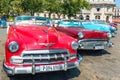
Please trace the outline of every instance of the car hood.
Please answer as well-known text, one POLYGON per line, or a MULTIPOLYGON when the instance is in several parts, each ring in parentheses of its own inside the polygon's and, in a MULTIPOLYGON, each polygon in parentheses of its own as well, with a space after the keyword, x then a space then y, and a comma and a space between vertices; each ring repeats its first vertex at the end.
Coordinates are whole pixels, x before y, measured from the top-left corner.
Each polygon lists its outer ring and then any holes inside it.
POLYGON ((102 27, 110 29, 112 26, 111 26, 107 24, 94 24, 97 25, 102 26, 102 27))
POLYGON ((33 49, 38 49, 42 48, 42 49, 50 47, 49 44, 51 45, 51 46, 56 44, 58 40, 57 33, 57 32, 54 28, 48 27, 44 27, 36 26, 38 27, 34 26, 23 26, 25 27, 22 26, 20 27, 14 27, 14 34, 16 34, 22 42, 24 45, 25 43, 25 45, 28 50, 33 49))
POLYGON ((115 28, 108 24, 96 24, 101 26, 104 27, 107 31, 107 29, 110 30, 114 30, 112 31, 117 30, 115 28))
POLYGON ((84 28, 95 30, 105 31, 106 32, 110 32, 110 28, 102 25, 100 24, 83 24, 84 28))
POLYGON ((87 29, 79 27, 68 27, 64 29, 67 29, 66 32, 67 30, 73 34, 75 34, 77 37, 79 32, 83 32, 84 34, 84 39, 86 39, 90 38, 88 39, 93 38, 91 39, 95 38, 94 39, 98 38, 102 38, 103 39, 107 38, 107 33, 102 31, 94 30, 87 29))

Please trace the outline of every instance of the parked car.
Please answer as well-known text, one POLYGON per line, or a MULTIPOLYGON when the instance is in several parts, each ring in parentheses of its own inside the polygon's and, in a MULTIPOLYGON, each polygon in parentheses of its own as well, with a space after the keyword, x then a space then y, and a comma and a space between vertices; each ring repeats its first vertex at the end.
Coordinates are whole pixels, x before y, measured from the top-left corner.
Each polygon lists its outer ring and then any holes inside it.
POLYGON ((79 40, 79 50, 101 50, 105 48, 106 47, 111 47, 112 45, 111 41, 110 43, 111 34, 106 32, 93 30, 83 28, 80 23, 79 21, 73 20, 63 20, 59 22, 57 27, 55 27, 57 30, 67 34, 68 35, 73 37, 79 40))
MULTIPOLYGON (((29 16, 23 15, 21 16, 17 16, 14 21, 13 24, 16 25, 33 25, 31 24, 40 25, 50 25, 50 19, 48 18, 36 16, 29 16)), ((8 25, 7 30, 7 34, 9 30, 9 28, 11 26, 8 25)), ((11 25, 11 24, 10 23, 10 25, 11 25)))
POLYGON ((118 23, 120 23, 120 18, 116 19, 113 19, 113 22, 118 23))
POLYGON ((117 29, 117 23, 114 22, 110 22, 109 24, 114 27, 115 27, 117 31, 118 27, 117 29))
POLYGON ((50 19, 48 18, 36 16, 26 16, 22 15, 24 16, 19 16, 15 18, 14 23, 16 25, 21 25, 25 24, 23 25, 27 24, 31 24, 42 25, 46 25, 50 24, 50 19))
POLYGON ((117 34, 117 29, 107 24, 101 24, 100 22, 94 21, 90 21, 86 20, 88 21, 82 21, 81 23, 84 28, 94 30, 104 31, 112 34, 112 36, 116 36, 114 35, 117 34))
MULTIPOLYGON (((10 25, 8 32, 8 33, 5 46, 5 59, 3 63, 3 67, 6 73, 10 76, 10 75, 21 74, 32 74, 44 72, 56 71, 63 70, 65 71, 69 69, 74 68, 78 66, 82 60, 82 57, 77 52, 78 44, 77 39, 74 38, 56 30, 54 27, 50 27, 45 25, 38 25, 32 24, 30 21, 30 24, 23 23, 19 25, 20 24, 10 25)), ((20 16, 16 17, 17 18, 20 16)), ((15 20, 17 20, 16 18, 15 20)))
POLYGON ((117 27, 117 23, 113 22, 107 22, 104 20, 92 20, 92 23, 97 24, 102 24, 103 26, 107 26, 111 28, 112 29, 115 29, 116 31, 117 27), (112 28, 112 27, 113 27, 114 28, 112 28))
POLYGON ((7 27, 7 24, 5 19, 1 16, 0 17, 0 27, 4 28, 7 27))

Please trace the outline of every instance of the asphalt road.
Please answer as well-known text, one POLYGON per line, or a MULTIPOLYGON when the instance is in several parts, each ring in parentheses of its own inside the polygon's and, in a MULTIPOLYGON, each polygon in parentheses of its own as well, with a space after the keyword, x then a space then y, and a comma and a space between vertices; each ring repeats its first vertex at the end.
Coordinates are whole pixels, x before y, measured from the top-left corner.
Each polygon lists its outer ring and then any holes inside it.
POLYGON ((83 60, 79 67, 80 68, 77 68, 66 71, 51 72, 45 73, 41 73, 34 75, 29 75, 31 74, 27 75, 26 74, 24 75, 17 75, 13 77, 7 77, 7 76, 2 67, 2 65, 5 55, 4 56, 5 50, 4 52, 5 46, 4 48, 5 44, 5 41, 7 36, 6 35, 6 29, 0 29, 0 80, 120 80, 120 24, 118 27, 118 34, 113 38, 111 40, 114 44, 115 45, 111 48, 108 48, 99 52, 97 51, 79 51, 79 53, 83 56, 83 60))

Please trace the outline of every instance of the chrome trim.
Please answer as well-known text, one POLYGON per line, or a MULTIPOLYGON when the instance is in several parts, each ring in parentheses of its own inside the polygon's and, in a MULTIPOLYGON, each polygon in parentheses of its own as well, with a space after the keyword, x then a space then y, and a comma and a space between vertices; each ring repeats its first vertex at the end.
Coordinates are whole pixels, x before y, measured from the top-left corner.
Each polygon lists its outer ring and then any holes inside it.
MULTIPOLYGON (((19 67, 11 67, 7 65, 4 63, 3 62, 3 67, 6 73, 11 75, 20 74, 30 74, 28 73, 32 74, 44 72, 52 72, 50 71, 41 71, 36 68, 40 67, 41 66, 36 66, 35 67, 34 62, 33 60, 33 65, 28 67, 23 67, 25 66, 19 67), (37 70, 38 70, 38 71, 37 72, 37 70)), ((78 54, 78 60, 72 63, 67 63, 65 59, 65 62, 62 64, 56 64, 60 66, 65 66, 63 68, 59 70, 54 70, 57 71, 64 70, 65 71, 72 68, 78 67, 78 66, 82 60, 82 58, 80 54, 78 54)), ((50 65, 49 64, 49 66, 50 66, 50 65)))
POLYGON ((118 33, 116 32, 111 32, 112 37, 116 37, 114 36, 118 33))
POLYGON ((32 59, 32 73, 34 76, 35 72, 35 62, 33 58, 32 59))
POLYGON ((78 36, 80 39, 84 37, 84 33, 83 32, 79 32, 78 35, 78 36))
POLYGON ((80 40, 78 42, 79 43, 79 48, 78 49, 83 49, 83 50, 100 50, 99 48, 97 49, 95 47, 96 47, 96 45, 98 45, 99 44, 99 42, 102 42, 100 45, 100 46, 103 46, 103 48, 100 49, 103 49, 105 48, 108 47, 109 44, 109 40, 108 39, 82 39, 82 40, 80 40), (89 42, 95 43, 94 44, 88 46, 89 42), (87 44, 86 45, 82 45, 82 42, 86 42, 87 44), (106 44, 104 44, 106 42, 106 44), (103 42, 102 41, 103 41, 103 42), (97 44, 98 43, 98 44, 97 44))
POLYGON ((15 41, 13 41, 9 43, 8 48, 10 51, 10 52, 14 52, 13 53, 18 51, 19 49, 19 43, 15 41), (10 48, 14 46, 12 45, 16 46, 16 49, 14 50, 10 48))
POLYGON ((78 42, 74 41, 73 41, 71 45, 72 49, 77 50, 79 46, 78 42))
POLYGON ((55 43, 40 43, 37 45, 46 46, 46 47, 49 46, 49 47, 55 45, 55 43))
POLYGON ((113 43, 109 41, 107 45, 107 47, 113 47, 115 45, 113 43))
POLYGON ((78 41, 105 41, 106 40, 107 42, 107 39, 83 39, 78 41))
POLYGON ((66 72, 67 68, 67 60, 65 56, 64 61, 64 69, 66 72))
POLYGON ((36 54, 38 53, 42 54, 47 54, 52 52, 53 53, 57 53, 57 52, 61 53, 67 51, 68 54, 69 52, 69 51, 65 49, 64 50, 62 49, 57 49, 55 50, 35 50, 23 51, 21 55, 22 57, 24 53, 25 54, 36 54), (43 53, 43 52, 44 52, 45 53, 43 53))

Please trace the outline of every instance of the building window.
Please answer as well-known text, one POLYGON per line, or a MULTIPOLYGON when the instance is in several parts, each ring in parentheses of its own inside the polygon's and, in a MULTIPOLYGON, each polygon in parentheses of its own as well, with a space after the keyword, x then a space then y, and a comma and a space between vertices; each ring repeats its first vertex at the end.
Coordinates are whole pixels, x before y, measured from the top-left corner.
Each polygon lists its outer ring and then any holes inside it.
POLYGON ((100 7, 98 7, 95 9, 99 12, 100 11, 100 7))
POLYGON ((106 22, 109 22, 109 16, 106 16, 106 22))
POLYGON ((83 15, 81 15, 79 16, 80 20, 84 20, 84 19, 83 15))
POLYGON ((96 14, 95 19, 100 19, 100 17, 101 16, 97 15, 96 14))
POLYGON ((90 20, 88 19, 90 18, 88 14, 86 17, 86 20, 90 20))
POLYGON ((97 19, 97 16, 95 16, 95 19, 97 19))
POLYGON ((105 0, 97 0, 98 2, 103 1, 105 0))
POLYGON ((100 16, 98 16, 98 19, 100 19, 100 16))
POLYGON ((107 13, 109 11, 110 7, 111 6, 107 6, 107 13))

